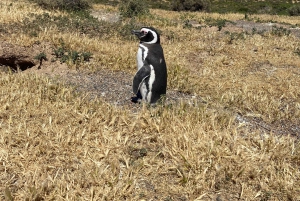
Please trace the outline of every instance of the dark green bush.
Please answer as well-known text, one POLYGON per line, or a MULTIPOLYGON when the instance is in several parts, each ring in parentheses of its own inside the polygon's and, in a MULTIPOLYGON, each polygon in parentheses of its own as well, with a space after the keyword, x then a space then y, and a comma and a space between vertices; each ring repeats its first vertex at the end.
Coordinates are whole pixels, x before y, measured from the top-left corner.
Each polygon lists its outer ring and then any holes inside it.
POLYGON ((288 35, 286 36, 290 35, 291 31, 288 29, 281 27, 273 26, 272 29, 271 34, 277 36, 281 36, 288 35))
POLYGON ((292 16, 300 16, 300 5, 296 5, 291 7, 288 9, 288 12, 291 17, 292 16))
POLYGON ((80 52, 73 50, 70 49, 66 47, 64 41, 61 39, 59 40, 60 44, 55 48, 53 48, 53 54, 55 55, 56 59, 59 59, 61 63, 64 63, 69 62, 72 64, 74 64, 82 62, 89 62, 92 57, 92 53, 88 52, 80 52))
POLYGON ((144 15, 149 14, 149 8, 147 3, 143 0, 125 0, 120 3, 119 8, 120 14, 124 17, 132 17, 144 15))
POLYGON ((210 11, 210 5, 211 5, 209 0, 173 0, 172 5, 172 10, 177 11, 210 11))
POLYGON ((88 52, 82 52, 81 54, 83 61, 88 61, 86 62, 90 61, 91 56, 92 58, 92 53, 88 52))
POLYGON ((45 9, 57 9, 71 11, 78 11, 85 10, 91 7, 87 0, 30 0, 36 3, 40 6, 45 9))
POLYGON ((46 52, 43 52, 39 54, 34 57, 34 59, 39 60, 39 61, 43 60, 47 61, 47 57, 45 53, 46 52))
POLYGON ((212 18, 208 17, 210 18, 205 18, 205 23, 209 26, 214 26, 218 27, 218 31, 221 31, 223 27, 227 26, 226 25, 226 22, 232 23, 233 22, 223 19, 216 19, 212 18))

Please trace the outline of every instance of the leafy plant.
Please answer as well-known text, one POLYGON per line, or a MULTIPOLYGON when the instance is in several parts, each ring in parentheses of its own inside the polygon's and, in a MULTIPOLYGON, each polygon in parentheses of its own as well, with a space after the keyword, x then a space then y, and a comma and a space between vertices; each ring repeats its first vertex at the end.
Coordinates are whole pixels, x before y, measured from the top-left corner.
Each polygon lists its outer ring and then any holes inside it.
POLYGON ((56 49, 54 49, 54 53, 57 58, 60 58, 64 55, 65 51, 63 47, 59 47, 56 49))
POLYGON ((291 31, 288 29, 281 27, 273 26, 272 29, 271 34, 272 32, 272 35, 281 36, 288 35, 286 36, 290 35, 291 31))
POLYGON ((210 26, 214 26, 218 27, 218 31, 221 31, 223 27, 227 26, 226 25, 226 22, 231 22, 224 19, 220 19, 206 18, 205 20, 206 24, 210 26))
POLYGON ((69 51, 68 52, 68 56, 70 61, 74 64, 76 63, 76 62, 80 57, 79 53, 80 55, 80 53, 76 51, 72 50, 71 50, 69 51))
POLYGON ((42 64, 43 61, 47 61, 48 60, 46 55, 45 52, 43 52, 39 54, 34 57, 34 59, 39 60, 40 64, 39 62, 39 67, 37 68, 41 68, 42 64))
POLYGON ((53 49, 53 52, 56 58, 60 60, 61 64, 62 63, 70 62, 70 64, 76 64, 77 62, 81 62, 85 61, 88 62, 92 56, 92 53, 88 52, 80 52, 73 50, 67 49, 63 40, 61 38, 60 41, 60 46, 59 46, 55 49, 53 49))
POLYGON ((221 31, 224 26, 225 28, 226 20, 222 19, 223 20, 217 20, 216 25, 218 27, 218 31, 221 31))
POLYGON ((41 60, 45 60, 46 61, 47 60, 47 56, 46 56, 45 52, 43 52, 39 54, 34 57, 34 59, 41 61, 41 60))
POLYGON ((92 58, 92 53, 88 52, 83 52, 82 51, 81 56, 83 60, 84 61, 88 61, 86 62, 90 61, 91 56, 92 58))

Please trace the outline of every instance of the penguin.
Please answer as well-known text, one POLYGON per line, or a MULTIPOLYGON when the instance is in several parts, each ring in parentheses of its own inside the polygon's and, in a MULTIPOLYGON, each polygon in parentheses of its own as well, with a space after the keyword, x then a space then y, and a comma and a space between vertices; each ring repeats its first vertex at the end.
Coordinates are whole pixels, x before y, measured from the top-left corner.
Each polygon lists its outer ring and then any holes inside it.
POLYGON ((167 69, 162 46, 161 47, 160 40, 160 36, 156 30, 152 27, 143 27, 139 30, 132 30, 132 34, 136 35, 140 42, 137 54, 137 71, 133 79, 133 93, 136 94, 136 97, 132 97, 132 102, 136 103, 140 101, 140 99, 148 103, 153 104, 157 102, 162 96, 166 94, 167 82, 167 69))

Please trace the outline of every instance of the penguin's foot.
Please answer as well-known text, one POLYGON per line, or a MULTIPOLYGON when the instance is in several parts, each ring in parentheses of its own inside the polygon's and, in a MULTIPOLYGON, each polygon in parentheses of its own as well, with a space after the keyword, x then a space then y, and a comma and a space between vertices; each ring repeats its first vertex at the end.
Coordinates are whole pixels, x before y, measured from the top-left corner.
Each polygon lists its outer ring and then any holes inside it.
POLYGON ((140 98, 136 96, 137 97, 131 97, 131 102, 136 103, 140 103, 140 98))

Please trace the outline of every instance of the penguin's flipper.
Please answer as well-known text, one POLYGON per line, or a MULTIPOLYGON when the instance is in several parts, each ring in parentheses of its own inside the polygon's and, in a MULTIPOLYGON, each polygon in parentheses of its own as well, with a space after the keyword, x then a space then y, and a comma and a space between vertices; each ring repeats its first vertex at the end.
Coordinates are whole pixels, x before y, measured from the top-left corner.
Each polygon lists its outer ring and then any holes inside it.
POLYGON ((150 76, 151 70, 150 66, 149 65, 145 65, 141 68, 140 68, 134 77, 133 82, 133 93, 136 94, 137 94, 140 88, 142 83, 146 78, 150 76))

